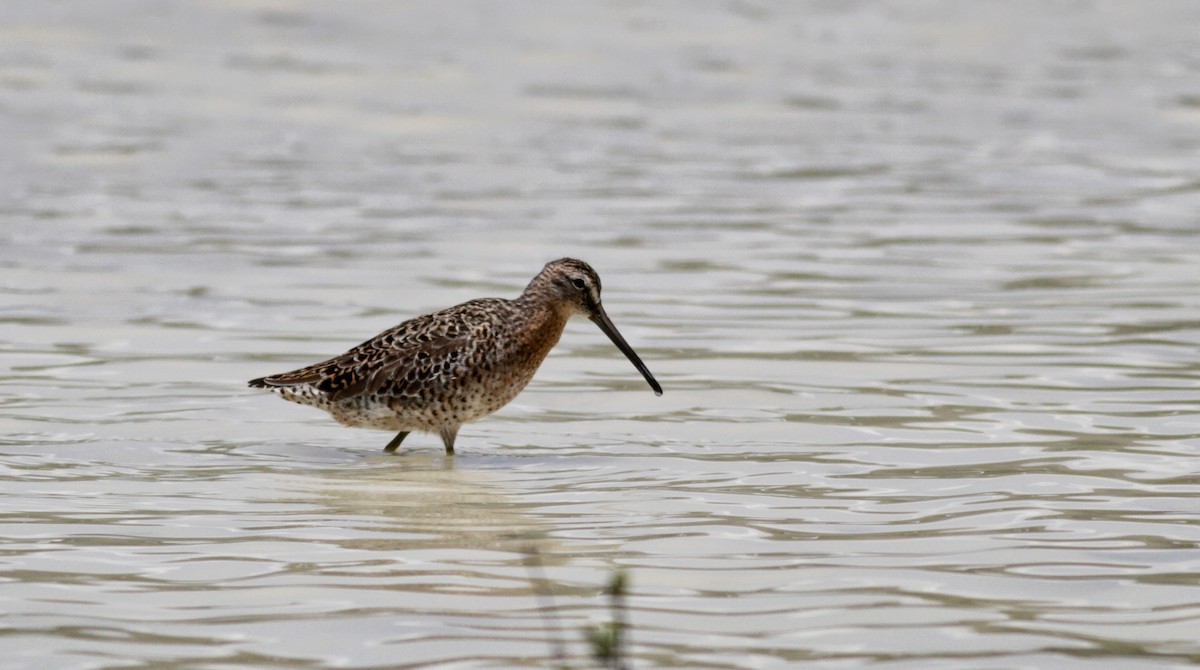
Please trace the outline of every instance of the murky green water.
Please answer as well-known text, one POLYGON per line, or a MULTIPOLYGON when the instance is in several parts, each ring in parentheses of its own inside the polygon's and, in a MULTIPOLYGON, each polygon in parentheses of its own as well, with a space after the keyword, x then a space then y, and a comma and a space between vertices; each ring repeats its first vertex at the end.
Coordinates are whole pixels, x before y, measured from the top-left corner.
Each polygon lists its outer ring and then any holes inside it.
POLYGON ((554 610, 580 655, 579 628, 607 617, 600 587, 615 566, 630 571, 634 668, 1129 669, 1190 667, 1200 661, 1200 68, 1195 45, 1200 6, 1191 2, 420 3, 222 2, 1 2, 0 56, 0 668, 553 668, 542 615, 554 610), (244 380, 322 359, 412 315, 484 295, 514 296, 545 261, 565 255, 584 257, 602 273, 609 313, 667 390, 656 399, 626 360, 587 321, 574 322, 529 389, 501 413, 462 430, 457 458, 446 460, 436 436, 413 436, 397 458, 379 453, 390 435, 342 428, 320 413, 244 388, 244 380), (551 602, 537 599, 524 559, 527 546, 540 551, 551 602))

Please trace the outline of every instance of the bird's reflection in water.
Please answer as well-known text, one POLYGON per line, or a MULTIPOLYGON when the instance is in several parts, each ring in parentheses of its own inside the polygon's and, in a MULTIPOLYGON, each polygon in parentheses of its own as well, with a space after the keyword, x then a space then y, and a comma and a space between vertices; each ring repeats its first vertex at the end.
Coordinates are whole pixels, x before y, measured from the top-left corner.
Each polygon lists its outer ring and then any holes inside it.
MULTIPOLYGON (((412 451, 399 455, 368 456, 364 467, 326 471, 315 485, 317 495, 344 529, 361 531, 360 537, 343 538, 337 542, 347 548, 396 551, 451 549, 511 552, 524 556, 535 550, 547 564, 557 563, 555 545, 545 527, 524 515, 516 501, 505 495, 492 476, 492 470, 463 466, 462 457, 450 458, 435 452, 412 451)), ((454 560, 462 555, 448 556, 445 560, 454 560)))

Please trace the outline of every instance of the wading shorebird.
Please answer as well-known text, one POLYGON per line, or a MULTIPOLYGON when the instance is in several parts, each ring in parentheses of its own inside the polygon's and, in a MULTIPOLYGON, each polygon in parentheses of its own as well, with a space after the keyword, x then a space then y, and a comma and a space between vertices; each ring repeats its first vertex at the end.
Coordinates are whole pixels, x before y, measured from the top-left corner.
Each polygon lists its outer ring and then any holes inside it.
POLYGON ((384 449, 393 453, 412 431, 435 433, 441 436, 447 454, 453 454, 457 432, 463 424, 483 418, 507 404, 527 385, 550 350, 558 342, 568 319, 582 314, 595 323, 642 374, 657 396, 662 394, 661 386, 609 319, 602 305, 600 276, 585 262, 565 257, 546 264, 517 299, 482 298, 408 320, 334 358, 298 370, 251 380, 248 385, 276 392, 286 400, 323 409, 342 425, 399 431, 384 449))

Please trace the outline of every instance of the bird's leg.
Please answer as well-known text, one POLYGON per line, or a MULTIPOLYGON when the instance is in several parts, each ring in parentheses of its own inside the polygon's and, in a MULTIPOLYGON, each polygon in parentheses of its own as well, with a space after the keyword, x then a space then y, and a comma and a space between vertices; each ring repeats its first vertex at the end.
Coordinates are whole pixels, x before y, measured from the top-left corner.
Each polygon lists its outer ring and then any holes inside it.
POLYGON ((440 432, 440 435, 443 441, 447 455, 454 455, 454 444, 459 426, 456 425, 443 427, 440 432))
POLYGON ((401 431, 388 443, 384 450, 385 452, 390 453, 395 452, 402 442, 408 436, 410 431, 401 431))

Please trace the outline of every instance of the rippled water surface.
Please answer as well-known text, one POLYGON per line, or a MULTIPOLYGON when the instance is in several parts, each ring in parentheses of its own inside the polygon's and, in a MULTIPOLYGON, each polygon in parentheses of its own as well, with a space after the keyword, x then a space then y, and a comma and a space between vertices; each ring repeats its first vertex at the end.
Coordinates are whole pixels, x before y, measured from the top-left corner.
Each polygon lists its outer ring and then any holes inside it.
POLYGON ((1200 76, 1196 2, 595 2, 114 2, 0 2, 0 426, 0 668, 555 668, 546 621, 559 622, 574 668, 591 667, 578 629, 609 618, 601 586, 616 567, 628 570, 633 668, 1128 669, 1189 667, 1200 662, 1200 76), (343 428, 321 413, 244 388, 247 379, 320 361, 407 317, 483 295, 514 296, 548 259, 584 257, 604 276, 607 310, 667 390, 660 399, 588 321, 573 322, 531 386, 501 413, 462 429, 457 458, 445 458, 436 436, 414 435, 397 457, 381 453, 389 434, 343 428))

